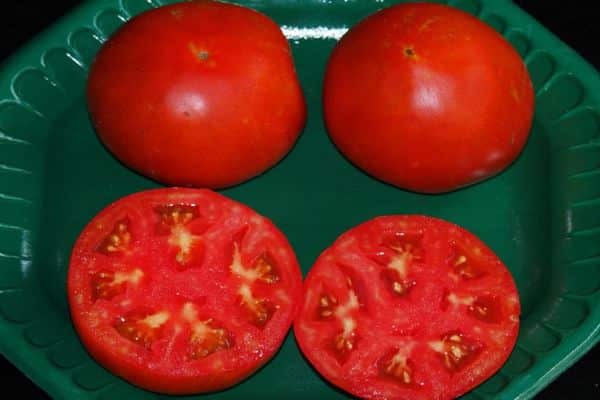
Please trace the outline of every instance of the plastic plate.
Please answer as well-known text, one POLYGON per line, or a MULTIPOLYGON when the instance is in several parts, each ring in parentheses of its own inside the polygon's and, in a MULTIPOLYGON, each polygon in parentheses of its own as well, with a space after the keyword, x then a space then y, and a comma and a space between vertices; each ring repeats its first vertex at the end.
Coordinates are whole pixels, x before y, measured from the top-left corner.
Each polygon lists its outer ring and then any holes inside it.
MULTIPOLYGON (((523 303, 522 327, 516 350, 499 373, 463 398, 474 399, 529 399, 591 348, 600 338, 600 80, 595 70, 536 21, 507 0, 456 0, 449 3, 477 15, 505 35, 524 57, 533 79, 537 96, 536 116, 529 142, 519 160, 501 175, 478 185, 446 195, 428 196, 405 192, 374 180, 350 165, 329 142, 322 120, 320 93, 325 62, 338 37, 355 22, 392 1, 328 0, 249 0, 240 2, 261 10, 280 23, 291 42, 309 107, 309 120, 300 141, 285 160, 265 174, 223 193, 247 204, 273 220, 290 237, 305 273, 321 250, 345 229, 380 214, 421 213, 448 219, 473 231, 496 251, 513 272, 523 303)), ((128 18, 160 2, 152 0, 88 0, 6 61, 0 70, 0 352, 53 397, 69 399, 157 398, 156 394, 142 391, 111 375, 88 356, 71 327, 65 294, 65 277, 72 243, 87 221, 104 206, 127 193, 158 186, 123 167, 100 144, 89 122, 84 95, 87 68, 102 42, 128 18)), ((290 333, 278 356, 250 379, 230 390, 208 396, 215 399, 261 398, 343 398, 347 396, 325 383, 301 356, 290 333)))

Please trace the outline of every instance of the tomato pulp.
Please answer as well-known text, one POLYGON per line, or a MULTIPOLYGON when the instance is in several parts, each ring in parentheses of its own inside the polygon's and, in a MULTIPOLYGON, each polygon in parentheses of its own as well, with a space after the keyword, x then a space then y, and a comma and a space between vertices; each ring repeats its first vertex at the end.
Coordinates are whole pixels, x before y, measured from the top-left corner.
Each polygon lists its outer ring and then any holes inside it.
POLYGON ((269 221, 243 205, 208 190, 171 188, 145 191, 122 198, 102 211, 84 228, 73 249, 68 275, 68 296, 73 322, 82 342, 93 357, 112 372, 145 389, 172 394, 196 393, 226 388, 249 376, 274 355, 289 329, 301 295, 301 274, 293 251, 283 234, 269 221))
POLYGON ((516 159, 526 143, 533 118, 534 94, 527 69, 519 55, 503 37, 477 18, 449 6, 425 3, 408 3, 389 7, 369 17, 350 29, 333 50, 326 71, 323 92, 324 116, 329 133, 334 143, 348 159, 374 177, 408 190, 430 193, 450 191, 483 180, 500 172, 516 159))
POLYGON ((290 46, 276 23, 264 15, 245 7, 209 0, 178 3, 148 11, 132 19, 113 35, 101 49, 91 67, 87 90, 87 98, 91 117, 100 139, 113 154, 127 166, 158 181, 171 185, 219 188, 237 184, 261 173, 278 162, 293 146, 304 124, 306 111, 303 94, 295 72, 290 46))
POLYGON ((294 324, 294 331, 300 348, 311 364, 331 383, 361 398, 376 399, 409 399, 438 400, 455 398, 484 381, 503 365, 515 344, 519 326, 520 305, 517 290, 509 271, 489 248, 471 233, 446 221, 424 216, 405 215, 379 217, 351 229, 339 237, 318 259, 305 280, 303 303, 294 324))

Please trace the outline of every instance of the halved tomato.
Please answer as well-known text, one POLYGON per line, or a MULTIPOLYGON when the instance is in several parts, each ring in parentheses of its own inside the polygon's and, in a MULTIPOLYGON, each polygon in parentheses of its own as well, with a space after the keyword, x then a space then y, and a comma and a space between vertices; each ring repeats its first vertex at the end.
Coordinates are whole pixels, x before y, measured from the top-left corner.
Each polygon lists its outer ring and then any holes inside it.
POLYGON ((304 300, 294 326, 297 342, 310 363, 331 383, 357 396, 372 399, 452 399, 477 385, 497 371, 507 359, 515 343, 519 325, 520 303, 516 287, 509 271, 492 251, 471 233, 446 221, 424 216, 402 215, 375 218, 346 232, 320 256, 306 278, 304 300))
POLYGON ((68 276, 68 296, 74 325, 89 353, 110 371, 143 388, 164 393, 179 394, 219 390, 233 385, 251 374, 271 358, 280 346, 291 325, 301 294, 301 274, 293 251, 283 234, 268 220, 245 206, 208 190, 170 188, 142 192, 122 198, 98 214, 81 233, 73 249, 68 276))

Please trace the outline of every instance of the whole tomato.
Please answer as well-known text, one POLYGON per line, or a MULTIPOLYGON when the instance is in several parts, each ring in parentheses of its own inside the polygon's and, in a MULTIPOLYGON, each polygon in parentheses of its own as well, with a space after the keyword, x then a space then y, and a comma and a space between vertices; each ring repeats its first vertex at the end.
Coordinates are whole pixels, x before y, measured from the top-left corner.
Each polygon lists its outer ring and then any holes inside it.
POLYGON ((516 159, 526 143, 533 118, 534 94, 527 69, 519 55, 501 35, 475 17, 454 8, 436 4, 408 3, 390 7, 370 16, 352 28, 335 47, 328 64, 324 84, 324 109, 325 121, 332 140, 348 159, 374 177, 408 190, 430 193, 450 191, 483 180, 500 172, 516 159))
POLYGON ((208 0, 179 3, 151 10, 132 19, 107 41, 95 59, 90 72, 87 93, 90 114, 101 140, 114 155, 132 169, 166 184, 218 188, 234 185, 259 174, 278 162, 293 146, 305 122, 305 102, 294 67, 290 46, 277 24, 266 16, 243 6, 208 0))

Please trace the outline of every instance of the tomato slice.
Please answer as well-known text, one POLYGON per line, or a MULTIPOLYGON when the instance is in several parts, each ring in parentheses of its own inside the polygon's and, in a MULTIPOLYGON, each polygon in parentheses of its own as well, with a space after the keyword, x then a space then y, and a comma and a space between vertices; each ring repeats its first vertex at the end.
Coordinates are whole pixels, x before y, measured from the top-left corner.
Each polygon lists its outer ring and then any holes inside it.
POLYGON ((68 296, 73 322, 82 341, 92 356, 113 373, 145 389, 172 394, 194 393, 218 390, 231 386, 253 373, 276 353, 290 327, 301 297, 301 273, 294 253, 283 234, 269 221, 244 205, 208 190, 171 188, 145 191, 122 198, 102 211, 84 228, 73 249, 68 275, 68 296))
POLYGON ((413 215, 399 215, 375 218, 346 232, 321 254, 305 280, 303 303, 294 324, 294 330, 299 346, 311 364, 331 383, 357 396, 370 399, 451 399, 468 391, 496 372, 506 360, 515 344, 519 326, 520 304, 516 286, 510 273, 498 257, 479 239, 464 229, 445 221, 430 217, 413 215))

